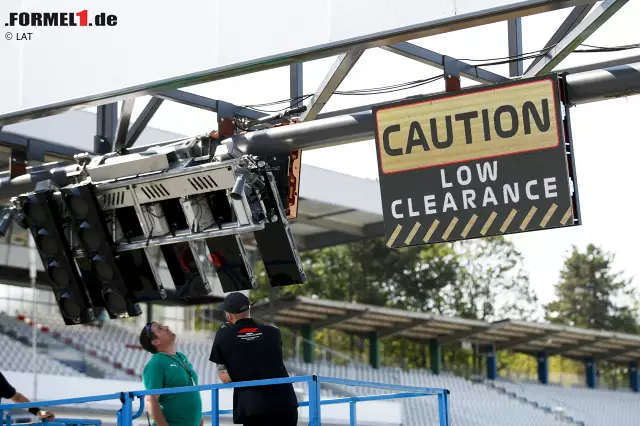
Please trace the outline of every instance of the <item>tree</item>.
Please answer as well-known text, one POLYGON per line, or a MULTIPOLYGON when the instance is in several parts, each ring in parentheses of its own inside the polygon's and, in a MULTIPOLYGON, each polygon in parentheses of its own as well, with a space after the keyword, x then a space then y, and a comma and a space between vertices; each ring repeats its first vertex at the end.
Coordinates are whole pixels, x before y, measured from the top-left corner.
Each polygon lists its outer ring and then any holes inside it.
POLYGON ((546 317, 550 322, 577 327, 632 333, 639 331, 632 280, 621 278, 622 272, 612 272, 612 265, 615 259, 615 255, 592 244, 588 244, 585 252, 581 252, 574 246, 566 259, 560 274, 560 280, 555 286, 556 300, 546 306, 546 317))
POLYGON ((452 316, 491 321, 505 318, 531 320, 538 308, 538 300, 529 283, 529 278, 523 266, 523 256, 515 248, 512 242, 501 236, 459 242, 457 246, 460 267, 458 284, 448 289, 444 295, 445 307, 441 313, 452 316))

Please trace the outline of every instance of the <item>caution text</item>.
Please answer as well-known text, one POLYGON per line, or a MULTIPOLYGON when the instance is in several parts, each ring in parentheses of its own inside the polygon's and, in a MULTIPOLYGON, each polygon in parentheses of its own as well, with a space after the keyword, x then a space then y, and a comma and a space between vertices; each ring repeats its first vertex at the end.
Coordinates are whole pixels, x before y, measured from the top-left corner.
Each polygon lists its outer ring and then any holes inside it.
POLYGON ((515 85, 420 102, 378 110, 376 115, 381 166, 383 173, 390 173, 469 161, 477 159, 496 157, 555 147, 559 144, 556 106, 552 82, 547 80, 542 80, 519 85, 515 85))

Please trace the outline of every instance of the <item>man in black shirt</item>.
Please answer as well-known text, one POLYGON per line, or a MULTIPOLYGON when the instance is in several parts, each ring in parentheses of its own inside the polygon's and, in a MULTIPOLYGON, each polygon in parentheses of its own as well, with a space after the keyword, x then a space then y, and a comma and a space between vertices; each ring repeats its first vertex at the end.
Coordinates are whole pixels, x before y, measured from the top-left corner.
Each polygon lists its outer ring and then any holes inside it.
MULTIPOLYGON (((9 399, 16 403, 27 403, 31 401, 22 394, 16 391, 14 387, 7 381, 4 375, 0 372, 0 398, 9 399)), ((55 417, 53 413, 39 409, 41 408, 33 407, 28 409, 30 413, 40 418, 40 419, 53 420, 55 417)))
MULTIPOLYGON (((220 307, 229 325, 220 329, 216 335, 209 360, 218 364, 218 375, 223 383, 249 381, 289 377, 283 359, 281 334, 278 328, 269 325, 259 324, 250 318, 250 303, 248 297, 241 293, 230 293, 220 307)), ((243 424, 247 426, 296 426, 298 419, 298 402, 292 384, 275 385, 240 388, 234 388, 233 407, 233 420, 235 424, 243 424)))

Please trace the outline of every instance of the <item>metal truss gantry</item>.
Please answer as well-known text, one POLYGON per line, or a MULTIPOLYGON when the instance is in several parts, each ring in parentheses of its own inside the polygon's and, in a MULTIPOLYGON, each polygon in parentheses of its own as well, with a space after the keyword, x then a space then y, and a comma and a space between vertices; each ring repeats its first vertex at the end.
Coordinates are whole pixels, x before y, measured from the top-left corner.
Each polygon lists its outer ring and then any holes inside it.
MULTIPOLYGON (((277 145, 271 137, 263 140, 268 145, 260 146, 259 152, 283 152, 287 146, 293 149, 308 149, 358 141, 374 137, 369 116, 356 114, 370 112, 371 104, 322 114, 323 108, 365 51, 372 48, 380 48, 419 62, 441 69, 445 77, 457 79, 464 77, 482 84, 489 84, 545 74, 550 72, 581 73, 606 67, 617 67, 615 73, 607 71, 598 76, 604 82, 600 89, 594 90, 592 84, 581 96, 589 102, 638 93, 639 69, 628 65, 640 61, 640 55, 607 62, 557 71, 556 66, 626 4, 629 0, 605 0, 601 2, 578 0, 547 0, 521 3, 516 9, 512 6, 496 8, 487 13, 446 20, 436 25, 432 23, 407 30, 380 33, 365 39, 292 54, 287 60, 244 68, 225 73, 213 70, 125 89, 91 98, 77 99, 55 105, 0 116, 0 143, 13 148, 16 152, 23 151, 27 160, 38 163, 43 161, 42 152, 71 161, 75 150, 50 142, 29 140, 21 136, 2 131, 2 126, 84 107, 98 105, 94 153, 101 154, 132 148, 156 112, 166 100, 217 113, 218 122, 239 118, 249 120, 264 120, 267 114, 227 102, 190 93, 180 89, 189 86, 286 65, 290 67, 290 94, 292 108, 303 104, 303 62, 338 55, 337 59, 320 85, 307 102, 297 121, 304 123, 329 118, 340 118, 356 122, 352 126, 341 128, 339 137, 323 141, 315 137, 311 143, 277 145), (506 20, 508 22, 507 43, 510 59, 508 77, 411 43, 413 39, 506 20), (523 66, 522 17, 570 7, 573 8, 526 71, 523 66), (136 120, 131 123, 131 114, 137 96, 153 96, 136 120)), ((10 190, 12 174, 0 174, 0 199, 4 198, 2 193, 10 190)), ((244 150, 253 140, 250 132, 241 137, 239 147, 244 150)), ((316 130, 324 130, 327 126, 319 126, 316 130)), ((597 77, 593 74, 585 78, 592 79, 597 77)))

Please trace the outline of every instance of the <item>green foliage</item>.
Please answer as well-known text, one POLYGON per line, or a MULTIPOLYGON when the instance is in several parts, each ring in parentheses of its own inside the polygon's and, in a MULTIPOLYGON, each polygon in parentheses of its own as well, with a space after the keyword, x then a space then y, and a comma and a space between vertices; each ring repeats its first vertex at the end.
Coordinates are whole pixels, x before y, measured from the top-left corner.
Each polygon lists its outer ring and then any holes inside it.
POLYGON ((533 319, 537 306, 538 299, 530 287, 528 275, 522 267, 523 257, 515 248, 511 241, 501 236, 497 236, 458 243, 459 251, 459 284, 449 289, 445 305, 447 309, 441 313, 448 315, 492 321, 507 318, 529 320, 533 319))

